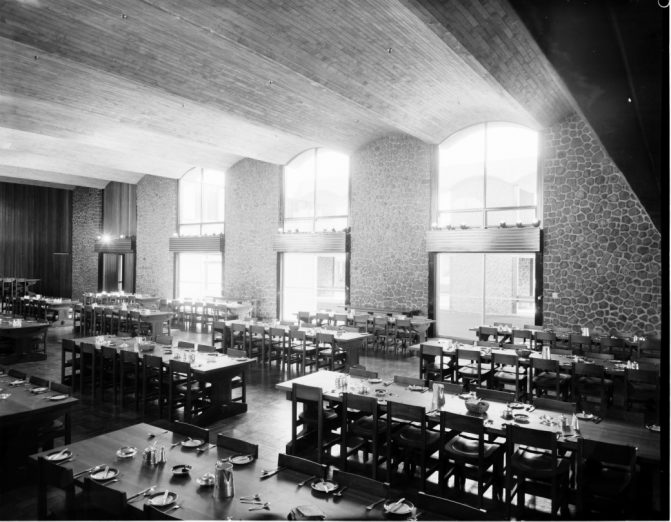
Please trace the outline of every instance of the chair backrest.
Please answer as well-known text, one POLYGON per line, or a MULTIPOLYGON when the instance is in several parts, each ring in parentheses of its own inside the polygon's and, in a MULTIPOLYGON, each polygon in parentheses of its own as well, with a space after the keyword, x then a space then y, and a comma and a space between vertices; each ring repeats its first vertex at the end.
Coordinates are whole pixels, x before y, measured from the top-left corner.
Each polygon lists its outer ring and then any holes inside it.
POLYGON ((293 383, 292 388, 292 401, 304 402, 305 401, 313 401, 321 404, 323 397, 323 393, 322 388, 318 387, 305 385, 297 383, 293 383))
POLYGON ((8 376, 13 377, 17 379, 26 379, 27 375, 25 372, 12 368, 10 368, 7 372, 8 376))
POLYGON ((252 455, 255 459, 258 458, 258 444, 255 444, 222 434, 223 433, 217 433, 217 446, 232 450, 238 453, 252 455))
POLYGON ((197 351, 203 353, 214 353, 216 350, 214 346, 205 345, 201 344, 198 344, 197 351))
POLYGON ((456 395, 463 393, 463 384, 459 383, 455 383, 444 381, 436 380, 429 382, 429 388, 433 389, 433 384, 439 384, 443 385, 444 393, 456 395))
POLYGON ((531 367, 533 370, 544 371, 557 372, 559 368, 559 361, 552 359, 546 359, 535 357, 531 358, 530 357, 531 367))
POLYGON ((399 420, 419 423, 424 431, 426 425, 426 409, 422 406, 413 405, 391 401, 387 401, 387 415, 389 419, 395 419, 399 420))
POLYGON ((533 338, 532 330, 524 328, 526 329, 512 329, 512 335, 513 341, 520 340, 523 342, 526 340, 532 340, 533 338))
POLYGON ((203 440, 209 443, 210 441, 210 430, 202 427, 176 420, 171 425, 171 430, 172 432, 203 440))
POLYGON ((299 457, 282 453, 278 453, 278 467, 283 467, 325 479, 328 467, 326 464, 320 464, 316 462, 299 457))
POLYGON ((265 326, 263 325, 250 325, 250 334, 254 336, 258 336, 265 337, 265 326))
POLYGON ((507 391, 491 389, 480 387, 475 387, 476 396, 482 399, 494 401, 504 403, 513 402, 515 399, 515 393, 507 391))
POLYGON ((187 341, 185 341, 179 340, 177 346, 179 348, 195 348, 195 343, 187 341))
POLYGON ((29 383, 36 386, 43 387, 49 387, 49 380, 36 376, 32 376, 32 374, 29 378, 29 383))
POLYGON ((306 311, 299 311, 297 314, 297 318, 299 323, 302 322, 310 323, 310 312, 306 311))
POLYGON ((602 336, 599 341, 602 352, 606 348, 610 349, 611 348, 624 348, 624 339, 617 337, 606 336, 602 336))
MULTIPOLYGON (((586 363, 582 363, 578 362, 573 364, 573 372, 574 376, 594 377, 602 379, 602 383, 605 376, 605 371, 603 366, 596 364, 586 363)), ((574 382, 578 382, 578 379, 573 379, 574 382)))
POLYGON ((357 377, 369 379, 373 378, 378 378, 378 372, 373 371, 369 371, 364 369, 350 367, 349 371, 349 375, 353 377, 357 377))
POLYGON ((442 497, 433 496, 420 490, 416 500, 417 507, 437 514, 438 515, 447 517, 452 520, 468 521, 473 520, 494 520, 490 518, 485 510, 442 497))
POLYGON ((231 348, 227 348, 226 354, 230 357, 237 357, 235 358, 247 357, 247 354, 245 350, 231 348))
POLYGON ((602 466, 623 468, 630 472, 633 478, 636 467, 637 448, 630 445, 624 445, 605 442, 587 439, 581 439, 581 443, 579 446, 580 463, 589 460, 598 461, 602 466))
POLYGON ((561 401, 561 400, 542 397, 543 398, 535 398, 533 401, 533 407, 540 409, 554 411, 565 413, 575 413, 576 409, 576 404, 572 402, 561 401))
POLYGON ((296 340, 299 341, 305 341, 306 339, 306 332, 302 330, 296 330, 290 329, 289 332, 289 339, 292 341, 296 340))
POLYGON ((394 383, 397 384, 407 386, 420 386, 425 387, 428 380, 417 378, 409 377, 405 376, 395 375, 394 378, 394 383))
POLYGON ((548 346, 552 348, 556 346, 557 338, 555 332, 547 332, 540 330, 534 332, 534 340, 537 348, 540 346, 548 346))
POLYGON ((483 326, 478 327, 476 334, 479 341, 488 341, 491 336, 494 341, 498 341, 499 333, 497 328, 493 327, 483 326))
POLYGON ((573 351, 571 350, 562 349, 553 347, 551 347, 550 350, 551 353, 557 355, 562 355, 569 356, 573 355, 573 351))
POLYGON ((591 337, 573 333, 569 335, 569 345, 571 349, 575 352, 581 352, 590 351, 591 343, 591 337))
POLYGON ((106 346, 102 346, 101 349, 101 357, 103 360, 112 361, 116 361, 117 357, 117 351, 115 347, 106 346))
POLYGON ((327 344, 333 346, 334 342, 334 334, 330 333, 320 332, 318 332, 316 336, 316 341, 319 346, 322 347, 327 344))
POLYGON ((642 369, 635 369, 625 368, 625 383, 637 383, 654 385, 658 386, 659 382, 659 372, 654 370, 642 369))
MULTIPOLYGON (((124 363, 139 364, 139 353, 128 350, 120 350, 121 361, 124 363)), ((148 354, 145 354, 143 359, 146 366, 151 359, 151 358, 155 358, 162 362, 162 358, 160 356, 156 356, 148 354)))
POLYGON ((457 359, 462 360, 468 360, 474 362, 481 362, 481 354, 479 349, 467 348, 457 348, 457 359))
POLYGON ((492 363, 496 365, 500 364, 503 365, 519 367, 519 357, 515 354, 511 354, 492 351, 492 363))
POLYGON ((158 334, 156 337, 156 342, 159 344, 163 345, 172 346, 173 341, 173 337, 169 335, 162 334, 158 334))
POLYGON ((375 497, 385 498, 389 496, 389 488, 388 484, 366 477, 356 474, 345 472, 338 469, 334 469, 333 474, 333 479, 339 486, 346 486, 353 491, 359 491, 375 497))
MULTIPOLYGON (((522 427, 517 425, 509 424, 506 427, 507 450, 509 457, 511 457, 517 446, 521 445, 539 449, 548 450, 552 457, 553 468, 557 467, 557 435, 552 431, 522 427)), ((507 462, 512 460, 509 458, 507 462)))
POLYGON ((277 338, 284 339, 284 338, 287 334, 284 328, 274 327, 270 327, 269 330, 269 336, 272 338, 277 338))
POLYGON ((90 513, 94 513, 101 512, 105 515, 109 515, 110 519, 124 520, 127 508, 127 497, 125 491, 113 489, 97 482, 89 477, 85 477, 84 482, 84 491, 87 507, 90 513))
POLYGON ((344 393, 342 397, 343 410, 349 409, 358 411, 369 415, 378 412, 379 406, 376 397, 369 397, 351 393, 344 393))

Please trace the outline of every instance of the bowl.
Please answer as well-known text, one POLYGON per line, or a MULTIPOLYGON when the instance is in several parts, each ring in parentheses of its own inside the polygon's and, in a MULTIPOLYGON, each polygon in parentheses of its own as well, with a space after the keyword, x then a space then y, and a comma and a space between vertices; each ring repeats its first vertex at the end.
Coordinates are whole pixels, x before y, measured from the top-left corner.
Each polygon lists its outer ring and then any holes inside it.
POLYGON ((475 414, 482 414, 486 413, 489 407, 489 403, 485 401, 481 401, 476 399, 472 399, 470 400, 466 400, 465 403, 468 412, 475 414))

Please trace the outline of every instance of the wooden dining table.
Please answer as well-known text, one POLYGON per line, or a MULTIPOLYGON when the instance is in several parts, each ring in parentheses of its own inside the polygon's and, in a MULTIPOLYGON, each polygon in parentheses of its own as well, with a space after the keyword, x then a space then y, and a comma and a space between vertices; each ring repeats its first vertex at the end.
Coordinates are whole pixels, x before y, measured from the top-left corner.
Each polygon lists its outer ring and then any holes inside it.
MULTIPOLYGON (((234 496, 227 498, 214 498, 213 487, 199 484, 199 480, 205 473, 214 473, 217 460, 229 458, 237 454, 222 447, 211 447, 203 440, 202 453, 195 448, 188 448, 180 444, 186 436, 148 424, 140 423, 115 431, 67 445, 74 457, 72 461, 62 464, 48 462, 49 465, 71 468, 75 474, 94 467, 107 465, 118 471, 118 481, 107 485, 111 489, 123 491, 129 499, 137 493, 154 486, 154 493, 163 494, 166 490, 176 495, 177 509, 164 508, 172 518, 187 520, 252 520, 286 519, 293 508, 309 505, 317 509, 329 520, 384 520, 381 504, 368 511, 365 506, 381 499, 355 488, 348 489, 339 497, 317 492, 310 486, 320 480, 298 471, 286 468, 264 479, 263 471, 277 468, 277 453, 260 445, 258 458, 246 464, 234 464, 233 473, 234 496), (156 465, 143 464, 142 451, 149 446, 166 449, 167 463, 156 465), (259 505, 243 503, 241 499, 256 496, 268 504, 267 509, 249 510, 259 505), (123 447, 135 448, 138 452, 130 458, 118 458, 117 451, 123 447), (177 475, 172 473, 173 466, 190 465, 189 474, 177 475), (296 484, 307 481, 302 488, 296 484)), ((128 502, 131 517, 142 518, 143 505, 148 498, 141 496, 128 502)), ((442 520, 440 513, 424 512, 424 519, 431 520, 442 520)), ((56 448, 52 451, 33 454, 31 458, 45 457, 64 448, 56 448)), ((77 475, 76 480, 81 486, 88 473, 77 475)))
POLYGON ((232 400, 232 379, 237 376, 247 378, 250 366, 255 360, 247 358, 236 358, 215 352, 211 353, 200 352, 163 345, 150 341, 136 341, 137 338, 110 336, 100 336, 75 339, 75 344, 87 343, 95 345, 97 349, 107 346, 113 347, 120 351, 125 350, 138 352, 141 358, 146 354, 161 355, 164 364, 168 366, 171 359, 179 357, 179 360, 184 360, 192 355, 194 359, 190 365, 196 380, 211 383, 210 395, 212 404, 193 418, 192 422, 201 425, 207 425, 226 417, 246 412, 248 408, 247 403, 232 400))
POLYGON ((43 360, 47 358, 46 347, 46 337, 49 326, 48 322, 32 320, 8 318, 0 318, 0 338, 5 338, 7 345, 11 348, 11 352, 0 353, 0 364, 9 364, 20 362, 43 360), (42 349, 35 350, 33 344, 38 337, 42 349), (20 325, 13 322, 20 321, 20 325))
MULTIPOLYGON (((580 421, 580 434, 562 432, 559 438, 560 445, 572 449, 577 449, 578 436, 592 440, 621 444, 635 445, 638 449, 638 458, 653 462, 659 462, 661 457, 661 448, 660 433, 642 426, 637 426, 617 420, 603 419, 597 423, 590 420, 580 421)), ((389 400, 406 404, 425 407, 428 416, 437 422, 439 409, 455 413, 468 413, 464 404, 467 394, 457 395, 444 393, 445 403, 438 409, 432 404, 433 392, 428 388, 414 390, 409 387, 380 379, 369 379, 347 376, 347 392, 377 397, 378 401, 383 408, 389 400)), ((322 388, 324 400, 340 402, 344 391, 336 386, 336 377, 344 375, 339 372, 322 370, 276 384, 277 389, 286 392, 289 401, 293 383, 297 383, 322 388)), ((540 409, 533 409, 528 405, 523 405, 519 410, 528 417, 523 426, 545 430, 558 431, 557 425, 561 414, 555 411, 540 409)), ((489 400, 489 409, 483 416, 486 431, 493 435, 505 436, 505 425, 517 422, 501 417, 507 404, 489 400)))

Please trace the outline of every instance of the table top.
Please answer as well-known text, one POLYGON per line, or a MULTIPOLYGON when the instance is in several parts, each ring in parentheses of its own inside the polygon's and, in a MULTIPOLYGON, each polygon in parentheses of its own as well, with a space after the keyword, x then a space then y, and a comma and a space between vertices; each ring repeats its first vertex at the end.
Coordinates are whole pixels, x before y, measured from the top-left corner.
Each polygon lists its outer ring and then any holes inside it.
POLYGON ((49 328, 49 323, 47 322, 21 319, 21 326, 13 326, 11 317, 8 319, 0 318, 0 331, 34 331, 49 328))
POLYGON ((76 344, 85 343, 93 344, 98 348, 105 346, 113 347, 119 350, 138 352, 141 359, 145 354, 162 356, 163 362, 167 365, 171 359, 186 360, 185 354, 193 355, 194 359, 191 366, 194 373, 207 375, 218 371, 241 368, 250 364, 255 360, 243 357, 235 358, 217 352, 209 353, 174 347, 159 344, 153 341, 146 340, 141 342, 135 343, 136 338, 107 335, 106 336, 90 337, 74 339, 76 344))
MULTIPOLYGON (((301 327, 297 330, 305 332, 308 338, 314 338, 318 333, 333 334, 336 342, 348 342, 373 337, 373 334, 366 332, 356 332, 342 331, 331 329, 316 327, 301 327)), ((284 329, 287 334, 290 330, 289 326, 280 324, 274 325, 270 323, 254 323, 235 320, 219 321, 229 327, 234 323, 239 324, 244 324, 248 330, 252 326, 263 326, 268 333, 269 328, 279 328, 284 329)))
MULTIPOLYGON (((74 456, 73 461, 61 464, 77 473, 99 465, 107 465, 118 470, 118 481, 108 485, 112 489, 124 491, 128 497, 154 485, 157 493, 167 490, 176 494, 179 509, 170 511, 172 518, 207 520, 226 520, 286 519, 290 511, 297 506, 311 505, 320 510, 330 520, 360 519, 382 520, 384 516, 381 506, 367 512, 365 506, 380 499, 355 489, 347 489, 339 499, 313 491, 310 485, 318 479, 310 480, 301 488, 296 483, 310 478, 307 474, 287 469, 267 478, 261 478, 262 470, 277 468, 277 454, 259 447, 259 458, 244 465, 234 465, 233 474, 234 496, 226 499, 213 498, 213 486, 200 486, 197 480, 206 473, 214 473, 217 459, 224 459, 235 455, 232 451, 219 447, 209 447, 201 453, 178 445, 171 448, 172 444, 186 440, 184 436, 142 423, 66 446, 74 456), (152 466, 142 463, 143 450, 153 444, 158 448, 165 447, 167 463, 152 466), (267 510, 248 511, 256 505, 241 502, 241 498, 257 495, 269 505, 267 510), (116 451, 125 446, 137 448, 137 454, 130 458, 117 458, 116 451), (191 465, 190 473, 182 476, 174 476, 171 469, 177 465, 191 465)), ((142 511, 145 497, 129 502, 130 510, 142 511)), ((32 455, 32 459, 60 451, 56 449, 32 455)), ((82 484, 86 473, 76 479, 82 484)), ((427 519, 435 518, 427 515, 427 519)))
POLYGON ((0 397, 8 395, 5 399, 0 399, 0 418, 3 424, 23 421, 32 417, 41 417, 49 413, 71 408, 74 404, 79 400, 67 395, 64 399, 62 394, 47 390, 40 393, 34 393, 30 390, 38 390, 39 387, 28 383, 10 384, 18 380, 5 374, 0 377, 0 397), (51 397, 56 398, 51 401, 51 397))
MULTIPOLYGON (((654 461, 660 461, 660 433, 641 427, 614 420, 604 419, 598 423, 590 421, 580 421, 580 433, 584 438, 618 444, 629 444, 638 447, 638 457, 654 461)), ((376 396, 383 407, 388 400, 401 403, 425 407, 428 413, 436 410, 433 404, 433 392, 427 388, 415 392, 406 386, 378 379, 365 379, 348 376, 347 390, 352 393, 360 393, 363 388, 369 390, 365 395, 376 396)), ((321 370, 294 379, 276 384, 276 388, 282 391, 291 392, 293 382, 322 388, 326 400, 341 401, 342 392, 336 388, 336 377, 343 373, 321 370)), ((545 430, 556 431, 556 427, 550 423, 559 420, 561 413, 548 410, 536 409, 528 411, 529 406, 525 405, 518 411, 528 416, 528 421, 523 426, 545 430)), ((516 422, 502 418, 506 404, 488 400, 490 407, 484 416, 486 429, 490 434, 505 435, 505 424, 516 422)), ((467 414, 464 399, 465 395, 456 395, 445 393, 445 404, 439 409, 452 412, 467 414)), ((559 441, 564 445, 571 448, 577 447, 577 439, 574 433, 567 437, 562 436, 559 441)), ((438 420, 438 413, 432 417, 438 420)))

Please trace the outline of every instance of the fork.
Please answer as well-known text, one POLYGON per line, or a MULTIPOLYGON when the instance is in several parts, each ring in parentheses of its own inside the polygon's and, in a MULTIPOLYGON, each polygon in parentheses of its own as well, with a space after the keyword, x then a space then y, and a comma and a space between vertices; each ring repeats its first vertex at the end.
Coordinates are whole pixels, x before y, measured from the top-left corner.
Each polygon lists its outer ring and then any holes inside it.
POLYGON ((313 475, 298 483, 297 485, 299 488, 303 486, 308 482, 313 479, 317 478, 317 476, 313 475))
POLYGON ((249 508, 248 511, 249 511, 264 510, 262 509, 268 510, 270 509, 268 501, 262 505, 249 508))

